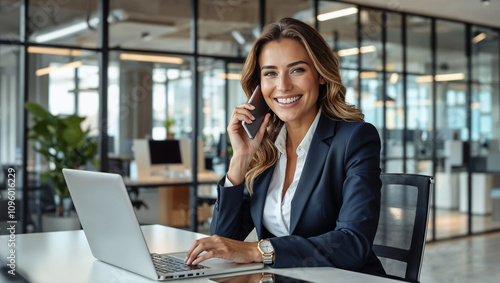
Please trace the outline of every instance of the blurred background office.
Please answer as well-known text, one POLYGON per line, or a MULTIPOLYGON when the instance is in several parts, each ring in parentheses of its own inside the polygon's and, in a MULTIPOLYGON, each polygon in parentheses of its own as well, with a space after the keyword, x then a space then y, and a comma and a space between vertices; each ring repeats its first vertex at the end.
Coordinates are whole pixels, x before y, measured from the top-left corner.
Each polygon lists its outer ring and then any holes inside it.
MULTIPOLYGON (((36 102, 54 115, 66 116, 76 114, 85 118, 81 126, 91 129, 88 135, 98 142, 97 167, 87 164, 88 169, 132 175, 137 168, 134 157, 134 140, 198 140, 202 146, 189 146, 190 150, 202 158, 188 158, 203 167, 191 169, 191 173, 208 169, 223 175, 231 152, 225 134, 228 118, 233 108, 246 100, 239 81, 244 59, 263 26, 284 17, 294 17, 315 26, 340 59, 342 79, 347 89, 347 101, 361 108, 367 121, 377 126, 382 140, 381 167, 384 172, 406 172, 437 176, 429 221, 428 242, 500 230, 500 20, 500 1, 470 0, 442 1, 401 1, 229 0, 115 0, 0 0, 0 163, 3 170, 0 174, 2 202, 7 200, 8 168, 16 168, 17 216, 24 232, 37 232, 38 217, 44 210, 42 190, 40 174, 52 169, 51 164, 33 149, 34 141, 28 139, 33 116, 25 111, 24 102, 36 102)), ((154 223, 158 203, 149 203, 149 209, 138 209, 142 223, 154 223)), ((213 186, 203 185, 195 178, 188 185, 195 189, 206 188, 205 194, 213 193, 213 186)), ((145 199, 156 192, 150 189, 142 192, 145 199)))

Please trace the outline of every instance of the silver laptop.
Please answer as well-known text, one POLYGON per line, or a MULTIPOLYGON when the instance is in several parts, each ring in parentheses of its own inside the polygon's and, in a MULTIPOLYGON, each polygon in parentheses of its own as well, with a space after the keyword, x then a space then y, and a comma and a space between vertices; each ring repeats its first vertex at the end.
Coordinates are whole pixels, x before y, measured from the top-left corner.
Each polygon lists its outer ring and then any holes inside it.
MULTIPOLYGON (((155 280, 168 280, 250 270, 264 268, 262 263, 239 264, 220 259, 209 259, 196 266, 188 266, 183 263, 188 252, 172 254, 151 254, 147 245, 121 176, 116 174, 67 169, 62 170, 86 237, 94 257, 102 261, 149 278, 155 280)), ((164 238, 165 241, 176 242, 172 239, 164 238)))

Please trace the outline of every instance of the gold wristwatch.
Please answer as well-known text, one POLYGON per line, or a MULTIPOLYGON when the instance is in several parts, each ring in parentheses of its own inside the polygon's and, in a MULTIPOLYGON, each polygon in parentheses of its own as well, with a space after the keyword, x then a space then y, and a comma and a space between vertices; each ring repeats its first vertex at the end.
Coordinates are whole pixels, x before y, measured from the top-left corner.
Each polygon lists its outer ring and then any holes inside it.
POLYGON ((262 239, 258 244, 258 248, 262 255, 263 263, 266 264, 272 264, 274 261, 274 249, 271 243, 268 239, 262 239))

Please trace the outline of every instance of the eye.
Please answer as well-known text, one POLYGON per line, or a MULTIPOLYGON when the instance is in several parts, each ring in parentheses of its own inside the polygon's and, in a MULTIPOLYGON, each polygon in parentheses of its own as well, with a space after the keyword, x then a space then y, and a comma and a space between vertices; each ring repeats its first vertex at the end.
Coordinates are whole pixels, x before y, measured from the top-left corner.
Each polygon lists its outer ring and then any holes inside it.
POLYGON ((303 68, 295 68, 297 69, 293 69, 292 72, 293 73, 301 73, 305 71, 305 69, 303 68))
POLYGON ((276 72, 270 71, 268 72, 266 72, 263 74, 265 77, 276 76, 276 72))

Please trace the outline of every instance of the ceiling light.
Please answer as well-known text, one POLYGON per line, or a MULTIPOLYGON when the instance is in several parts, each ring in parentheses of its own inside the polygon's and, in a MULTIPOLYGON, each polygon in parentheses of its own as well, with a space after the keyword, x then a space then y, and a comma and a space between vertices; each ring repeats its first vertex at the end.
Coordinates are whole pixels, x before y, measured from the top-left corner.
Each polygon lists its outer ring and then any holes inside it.
MULTIPOLYGON (((100 18, 96 15, 90 16, 90 14, 88 19, 82 19, 76 20, 53 27, 45 31, 38 31, 33 34, 31 39, 38 43, 49 42, 57 39, 66 37, 80 33, 86 31, 90 29, 97 29, 100 22, 100 18)), ((149 22, 151 21, 151 16, 149 16, 149 21, 143 18, 137 17, 137 14, 131 15, 131 14, 119 9, 109 11, 109 14, 107 20, 109 24, 126 21, 149 22)))
MULTIPOLYGON (((350 49, 346 49, 340 50, 338 52, 338 56, 342 57, 343 56, 357 55, 359 53, 359 49, 357 48, 348 48, 350 49)), ((361 53, 365 53, 372 52, 376 51, 376 47, 373 45, 369 45, 371 46, 365 46, 360 48, 361 52, 361 53)))
MULTIPOLYGON (((466 76, 462 73, 454 73, 450 74, 444 74, 436 75, 435 77, 435 81, 450 81, 463 80, 465 77, 466 76)), ((433 80, 432 76, 419 76, 416 78, 416 82, 421 83, 428 82, 432 82, 433 80)))
POLYGON ((78 88, 80 89, 76 89, 68 90, 68 92, 73 93, 99 93, 99 89, 97 88, 78 88))
POLYGON ((378 77, 378 73, 373 71, 368 71, 364 72, 361 72, 360 74, 360 78, 363 79, 367 79, 376 78, 378 77))
POLYGON ((399 77, 397 73, 393 73, 390 78, 390 83, 392 84, 396 84, 397 82, 399 77))
POLYGON ((357 13, 358 11, 358 9, 353 7, 351 8, 343 9, 318 15, 317 17, 318 21, 324 21, 328 20, 345 16, 357 13))
POLYGON ((238 31, 237 30, 233 30, 232 32, 231 30, 231 34, 236 41, 241 45, 244 45, 246 41, 242 34, 238 31))
POLYGON ((490 4, 490 0, 481 0, 482 4, 485 6, 489 6, 490 4))
POLYGON ((83 65, 83 62, 81 61, 76 61, 60 66, 53 66, 45 68, 40 69, 36 71, 36 75, 39 76, 47 75, 48 74, 54 71, 67 68, 77 68, 83 65))
POLYGON ((487 33, 482 32, 484 33, 480 33, 472 39, 473 43, 476 44, 485 39, 487 35, 485 34, 487 33))
POLYGON ((465 78, 465 74, 463 73, 455 73, 451 74, 444 74, 436 75, 435 77, 436 81, 449 81, 462 80, 465 78))
POLYGON ((149 62, 160 63, 165 63, 180 64, 184 63, 182 58, 174 57, 163 56, 151 55, 135 54, 127 53, 124 53, 120 54, 120 60, 135 61, 149 62))
POLYGON ((39 47, 32 46, 28 47, 28 53, 41 54, 55 55, 72 56, 81 56, 81 50, 77 50, 61 48, 40 47, 39 47))
MULTIPOLYGON (((385 102, 385 106, 388 107, 395 107, 396 105, 395 101, 393 100, 386 100, 385 102)), ((373 106, 377 108, 379 107, 383 107, 384 105, 384 101, 378 100, 374 102, 373 106)))
POLYGON ((98 17, 95 17, 90 19, 88 23, 85 21, 79 21, 62 27, 58 27, 57 29, 36 35, 33 37, 34 41, 38 43, 49 42, 53 40, 69 36, 87 30, 89 27, 89 25, 95 27, 99 24, 100 21, 98 17))
POLYGON ((415 81, 418 83, 432 82, 433 81, 433 77, 431 76, 420 76, 416 77, 415 81))
POLYGON ((480 109, 481 107, 481 103, 479 102, 473 102, 475 103, 471 103, 471 109, 480 109))
POLYGON ((229 74, 224 73, 220 73, 215 77, 223 79, 236 80, 241 80, 241 74, 235 73, 227 73, 229 74))

